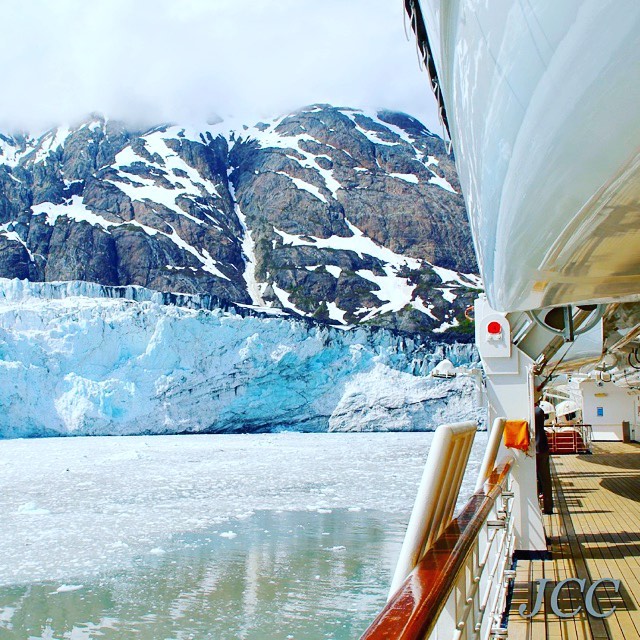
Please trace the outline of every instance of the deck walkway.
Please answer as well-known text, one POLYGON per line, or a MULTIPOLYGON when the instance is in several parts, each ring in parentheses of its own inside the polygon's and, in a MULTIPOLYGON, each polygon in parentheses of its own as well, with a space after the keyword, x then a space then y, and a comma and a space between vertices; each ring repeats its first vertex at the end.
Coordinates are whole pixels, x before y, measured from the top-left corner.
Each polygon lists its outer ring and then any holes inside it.
POLYGON ((517 564, 515 586, 509 615, 508 636, 511 640, 541 640, 545 638, 561 640, 587 639, 634 640, 640 638, 640 444, 593 443, 593 455, 552 456, 555 508, 554 515, 544 517, 552 558, 548 560, 519 560, 517 564), (551 592, 554 585, 562 579, 585 578, 587 587, 598 578, 619 578, 622 584, 619 594, 613 593, 613 586, 597 588, 598 600, 604 610, 616 606, 616 612, 605 620, 585 615, 583 602, 577 585, 573 583, 563 589, 559 604, 565 612, 582 605, 582 611, 575 617, 561 619, 552 613, 550 605, 551 592), (518 614, 518 607, 524 602, 528 613, 534 600, 534 580, 545 577, 552 581, 547 587, 544 609, 529 622, 518 614))

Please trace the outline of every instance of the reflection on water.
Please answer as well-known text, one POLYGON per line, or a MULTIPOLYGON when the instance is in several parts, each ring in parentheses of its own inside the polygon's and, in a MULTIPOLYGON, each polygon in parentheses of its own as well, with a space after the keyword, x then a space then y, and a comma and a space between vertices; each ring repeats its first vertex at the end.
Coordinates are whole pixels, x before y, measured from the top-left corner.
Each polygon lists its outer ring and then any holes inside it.
POLYGON ((65 584, 42 583, 0 589, 0 639, 84 640, 93 638, 121 640, 284 639, 308 640, 357 638, 381 608, 406 526, 401 517, 380 512, 336 510, 329 512, 257 512, 246 519, 206 534, 183 536, 166 549, 154 549, 149 556, 137 559, 133 570, 65 584))

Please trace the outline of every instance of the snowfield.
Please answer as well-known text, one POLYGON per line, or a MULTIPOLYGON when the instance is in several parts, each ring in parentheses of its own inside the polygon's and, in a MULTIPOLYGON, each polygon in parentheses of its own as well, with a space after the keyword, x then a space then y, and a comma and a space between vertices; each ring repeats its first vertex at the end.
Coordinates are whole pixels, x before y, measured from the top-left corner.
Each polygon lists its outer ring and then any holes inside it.
MULTIPOLYGON (((4 514, 0 542, 0 585, 6 586, 44 581, 58 583, 61 590, 82 584, 82 578, 129 567, 133 563, 172 551, 178 535, 188 532, 213 532, 229 539, 242 536, 242 522, 259 510, 285 511, 310 510, 325 513, 332 509, 375 510, 409 516, 433 434, 429 433, 326 434, 282 434, 161 436, 24 439, 0 441, 0 511, 4 514)), ((486 441, 486 435, 478 432, 462 494, 470 496, 486 441)))

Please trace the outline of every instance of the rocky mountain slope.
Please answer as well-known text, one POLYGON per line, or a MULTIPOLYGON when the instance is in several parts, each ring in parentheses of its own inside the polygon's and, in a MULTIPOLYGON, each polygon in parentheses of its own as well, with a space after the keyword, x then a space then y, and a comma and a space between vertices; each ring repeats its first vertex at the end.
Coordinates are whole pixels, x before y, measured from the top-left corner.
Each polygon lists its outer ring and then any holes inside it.
POLYGON ((465 338, 463 311, 480 286, 466 216, 452 157, 447 155, 442 141, 409 115, 389 112, 367 114, 353 109, 317 105, 251 127, 223 122, 194 129, 177 126, 160 126, 142 131, 96 116, 75 127, 61 127, 38 136, 0 135, 0 277, 45 281, 85 281, 114 286, 139 285, 154 290, 215 296, 223 303, 248 306, 271 314, 302 316, 335 326, 376 325, 406 332, 434 332, 445 340, 465 338))

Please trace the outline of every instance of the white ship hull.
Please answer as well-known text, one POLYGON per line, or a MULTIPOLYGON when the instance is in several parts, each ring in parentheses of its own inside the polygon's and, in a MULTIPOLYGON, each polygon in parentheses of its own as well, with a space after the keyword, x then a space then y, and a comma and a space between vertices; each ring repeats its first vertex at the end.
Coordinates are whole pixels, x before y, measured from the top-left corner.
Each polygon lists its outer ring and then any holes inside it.
POLYGON ((442 90, 459 172, 471 219, 477 252, 489 301, 495 310, 514 311, 568 303, 640 299, 640 3, 635 0, 481 0, 422 0, 421 5, 442 90))

